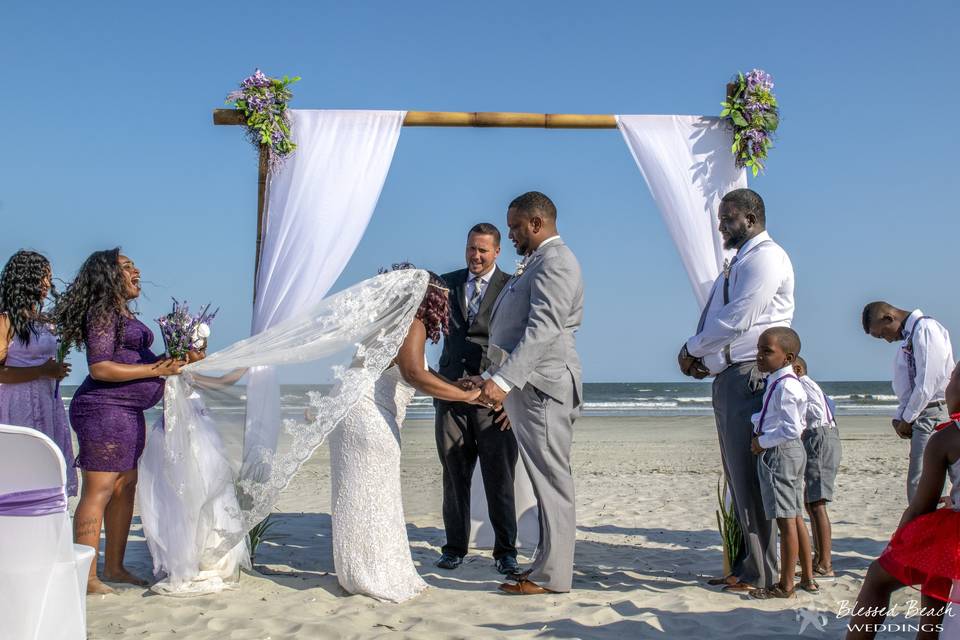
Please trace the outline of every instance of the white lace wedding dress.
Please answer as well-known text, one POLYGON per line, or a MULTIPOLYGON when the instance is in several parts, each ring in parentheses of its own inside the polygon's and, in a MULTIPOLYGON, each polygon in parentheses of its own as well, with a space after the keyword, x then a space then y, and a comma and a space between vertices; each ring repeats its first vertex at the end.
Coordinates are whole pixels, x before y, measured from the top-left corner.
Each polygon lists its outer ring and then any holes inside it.
POLYGON ((375 383, 367 386, 363 397, 330 436, 332 496, 332 538, 336 573, 340 585, 350 593, 368 595, 380 600, 402 602, 416 596, 428 586, 418 574, 411 555, 402 505, 400 478, 400 427, 415 390, 404 381, 397 365, 387 368, 375 383))
POLYGON ((349 591, 400 602, 425 589, 413 565, 406 535, 400 495, 399 426, 413 392, 391 365, 411 325, 428 286, 429 273, 412 269, 393 271, 368 279, 329 297, 299 315, 212 354, 165 381, 163 420, 150 433, 139 466, 138 499, 143 526, 157 577, 165 576, 162 592, 177 596, 217 592, 236 582, 240 567, 250 565, 246 534, 272 513, 281 493, 317 448, 330 439, 333 449, 334 539, 339 580, 349 591), (281 402, 279 379, 301 377, 308 362, 317 385, 307 393, 308 411, 292 411, 281 402))

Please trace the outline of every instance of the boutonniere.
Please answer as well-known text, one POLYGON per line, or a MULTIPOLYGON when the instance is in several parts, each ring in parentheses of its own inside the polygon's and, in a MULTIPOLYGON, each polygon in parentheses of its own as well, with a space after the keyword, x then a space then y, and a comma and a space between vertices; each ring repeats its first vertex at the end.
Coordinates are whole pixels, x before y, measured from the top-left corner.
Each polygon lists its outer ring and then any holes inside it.
POLYGON ((516 266, 514 277, 519 278, 523 273, 527 266, 529 261, 532 254, 524 257, 524 258, 517 261, 516 266))

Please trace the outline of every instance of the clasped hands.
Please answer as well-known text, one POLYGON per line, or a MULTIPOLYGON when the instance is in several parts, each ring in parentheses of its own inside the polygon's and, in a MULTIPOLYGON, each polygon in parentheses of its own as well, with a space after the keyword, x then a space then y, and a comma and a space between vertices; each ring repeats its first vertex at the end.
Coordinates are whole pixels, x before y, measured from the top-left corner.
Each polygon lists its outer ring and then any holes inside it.
POLYGON ((702 360, 689 354, 685 343, 678 354, 678 364, 681 372, 685 375, 698 380, 702 380, 710 375, 710 371, 704 364, 702 360))
POLYGON ((899 419, 892 419, 892 425, 898 436, 902 439, 910 439, 912 436, 913 424, 899 419))
POLYGON ((466 391, 479 390, 479 394, 472 402, 479 405, 487 407, 495 413, 499 413, 495 420, 502 430, 510 429, 510 423, 506 413, 501 406, 506 394, 493 379, 484 379, 480 376, 467 376, 457 381, 457 385, 466 391))

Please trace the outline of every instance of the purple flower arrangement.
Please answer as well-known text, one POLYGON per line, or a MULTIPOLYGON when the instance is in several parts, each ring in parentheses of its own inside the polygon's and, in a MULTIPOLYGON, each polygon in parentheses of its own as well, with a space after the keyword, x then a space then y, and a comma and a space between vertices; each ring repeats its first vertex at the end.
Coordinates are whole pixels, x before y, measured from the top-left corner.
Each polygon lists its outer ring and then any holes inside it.
POLYGON ((731 149, 738 168, 746 167, 751 169, 754 176, 764 169, 764 165, 769 149, 772 145, 772 135, 779 125, 779 114, 777 102, 773 92, 774 83, 771 75, 760 69, 753 69, 747 74, 739 73, 737 78, 732 84, 733 88, 726 101, 722 103, 723 109, 719 116, 730 123, 734 134, 734 141, 731 149))
POLYGON ((186 359, 187 353, 192 350, 197 351, 205 349, 210 332, 210 323, 220 309, 210 312, 210 304, 205 305, 199 314, 191 315, 187 302, 181 303, 174 299, 171 313, 157 319, 165 345, 167 356, 177 359, 186 359))
POLYGON ((292 92, 289 87, 293 83, 299 81, 300 77, 290 78, 286 75, 281 79, 267 77, 257 68, 253 74, 242 81, 239 89, 229 93, 226 102, 245 115, 248 140, 257 147, 264 147, 268 152, 270 171, 275 171, 287 156, 294 151, 296 145, 291 139, 290 125, 287 104, 292 99, 292 92))

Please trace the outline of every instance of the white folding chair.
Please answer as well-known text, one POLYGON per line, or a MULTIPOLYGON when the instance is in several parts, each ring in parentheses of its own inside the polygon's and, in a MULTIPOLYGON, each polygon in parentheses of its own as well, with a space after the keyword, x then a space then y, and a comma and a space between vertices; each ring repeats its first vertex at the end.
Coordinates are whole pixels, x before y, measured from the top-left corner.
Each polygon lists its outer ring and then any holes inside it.
POLYGON ((35 429, 0 424, 0 636, 10 640, 86 640, 85 602, 88 573, 95 556, 94 548, 72 543, 72 529, 65 498, 66 467, 61 451, 50 438, 35 429), (50 489, 50 500, 42 493, 42 489, 50 489), (57 494, 57 487, 63 496, 62 502, 57 494))

